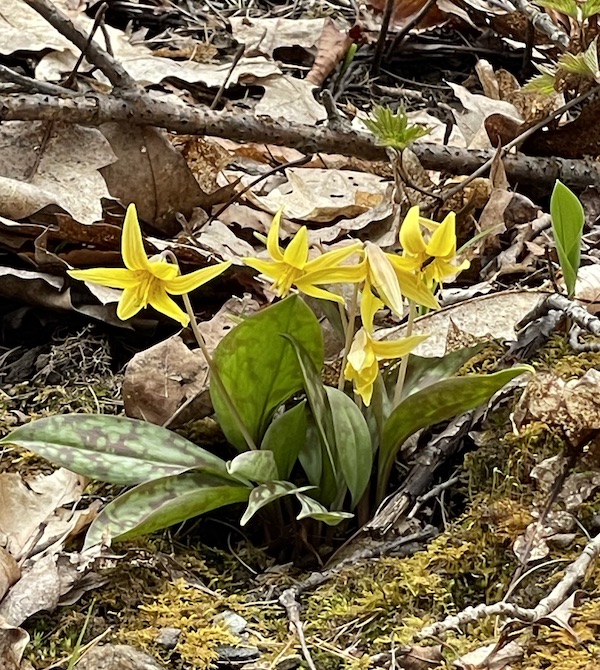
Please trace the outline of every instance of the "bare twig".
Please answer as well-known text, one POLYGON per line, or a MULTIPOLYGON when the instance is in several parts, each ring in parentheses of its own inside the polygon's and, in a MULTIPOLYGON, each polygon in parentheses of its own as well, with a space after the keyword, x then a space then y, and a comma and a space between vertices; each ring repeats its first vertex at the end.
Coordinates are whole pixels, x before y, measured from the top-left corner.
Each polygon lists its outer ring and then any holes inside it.
MULTIPOLYGON (((342 133, 327 128, 292 124, 246 114, 210 111, 204 108, 177 105, 144 93, 121 98, 89 93, 67 98, 36 95, 0 94, 0 120, 54 120, 91 126, 97 126, 109 121, 125 121, 140 126, 149 125, 163 128, 175 132, 228 138, 232 140, 270 144, 295 148, 306 153, 329 153, 355 156, 368 160, 386 160, 385 148, 376 144, 370 135, 353 131, 342 133)), ((532 157, 517 154, 504 157, 503 162, 507 175, 521 184, 553 184, 557 178, 575 190, 600 182, 600 168, 595 161, 532 157)), ((458 174, 469 174, 483 166, 482 172, 489 168, 494 152, 490 150, 470 150, 427 143, 416 143, 411 147, 425 169, 449 171, 458 174)))
POLYGON ((547 597, 542 600, 535 608, 526 608, 504 602, 500 602, 489 605, 483 604, 473 607, 468 607, 458 614, 446 618, 445 620, 424 628, 416 637, 417 641, 438 636, 456 628, 464 626, 486 617, 499 615, 513 618, 526 623, 533 623, 548 615, 563 603, 576 586, 584 580, 592 563, 597 560, 600 550, 600 533, 586 545, 579 557, 566 568, 564 576, 547 597))
POLYGON ((563 51, 568 47, 570 40, 568 34, 559 28, 552 20, 548 13, 531 4, 528 0, 511 0, 516 9, 524 15, 531 23, 535 29, 544 34, 558 47, 563 51))
POLYGON ((95 34, 100 26, 103 22, 104 16, 109 5, 105 2, 100 5, 97 11, 92 28, 89 34, 85 48, 81 52, 72 70, 63 85, 68 88, 74 88, 75 79, 78 71, 89 50, 90 45, 92 42, 95 34))
POLYGON ((127 72, 120 63, 115 60, 108 52, 100 47, 96 42, 92 41, 88 44, 88 35, 73 23, 68 16, 59 9, 49 0, 23 0, 27 4, 44 18, 57 30, 77 47, 81 52, 85 52, 88 61, 97 67, 109 80, 115 88, 132 91, 140 89, 137 83, 127 72))
POLYGON ((74 92, 55 84, 41 81, 22 75, 3 65, 0 65, 0 80, 3 81, 14 83, 23 88, 26 92, 37 93, 44 95, 69 96, 77 95, 74 92))
POLYGON ((287 589, 280 597, 280 603, 285 607, 288 617, 288 619, 298 638, 302 651, 304 657, 310 670, 317 670, 313 660, 304 635, 303 626, 300 616, 300 606, 296 599, 296 596, 293 589, 287 589))
POLYGON ((215 110, 219 103, 222 97, 225 90, 227 84, 236 66, 240 60, 244 53, 245 49, 245 45, 241 44, 238 48, 235 54, 229 69, 220 87, 211 104, 210 109, 215 110))
POLYGON ((393 53, 402 43, 412 28, 419 23, 420 20, 433 8, 437 1, 438 0, 427 0, 427 1, 412 18, 396 35, 387 53, 389 58, 393 53))

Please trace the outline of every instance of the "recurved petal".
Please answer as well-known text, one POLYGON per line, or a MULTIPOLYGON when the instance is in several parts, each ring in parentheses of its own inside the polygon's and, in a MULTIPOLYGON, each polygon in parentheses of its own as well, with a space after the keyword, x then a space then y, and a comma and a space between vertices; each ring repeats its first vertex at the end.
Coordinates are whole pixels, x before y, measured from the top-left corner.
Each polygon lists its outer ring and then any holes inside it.
POLYGON ((136 288, 128 288, 123 291, 123 293, 117 307, 117 314, 118 318, 125 321, 137 314, 145 305, 140 296, 140 291, 136 288))
POLYGON ((180 272, 179 267, 175 264, 169 262, 161 257, 159 260, 149 261, 148 272, 161 281, 167 281, 172 280, 179 276, 180 272))
MULTIPOLYGON (((326 252, 307 263, 305 267, 306 272, 315 272, 337 266, 354 254, 362 252, 363 246, 361 242, 356 242, 343 247, 326 252)), ((365 273, 366 265, 362 262, 353 267, 361 267, 365 273)))
POLYGON ((200 269, 188 274, 179 276, 162 283, 167 292, 176 295, 181 295, 192 291, 215 278, 230 267, 231 263, 229 260, 215 265, 200 269))
POLYGON ((76 270, 69 270, 67 273, 75 279, 100 285, 118 289, 128 289, 133 288, 139 284, 139 280, 138 273, 129 269, 119 268, 92 268, 94 269, 76 270))
POLYGON ((126 267, 131 270, 148 270, 149 262, 144 248, 142 236, 137 215, 136 209, 134 204, 130 204, 127 210, 123 227, 121 245, 121 254, 126 267))
POLYGON ((261 259, 249 258, 244 258, 243 261, 246 265, 271 278, 278 278, 283 273, 287 266, 283 262, 275 261, 269 261, 261 259))
POLYGON ((426 252, 431 256, 449 258, 455 255, 456 249, 456 233, 455 212, 450 212, 444 219, 431 236, 429 242, 426 246, 426 252))
POLYGON ((161 285, 157 285, 153 287, 148 299, 149 304, 157 310, 172 319, 179 322, 184 327, 189 324, 189 317, 168 295, 161 285))
POLYGON ((275 215, 272 221, 267 238, 267 250, 271 258, 276 261, 283 261, 283 254, 279 245, 279 231, 283 208, 280 208, 275 215))
POLYGON ((369 273, 369 280, 376 289, 384 303, 396 314, 401 317, 403 313, 403 299, 398 278, 390 261, 387 256, 377 245, 367 242, 365 246, 368 261, 369 273))
POLYGON ((423 341, 428 338, 428 335, 415 335, 394 341, 378 341, 372 340, 371 344, 373 351, 379 360, 394 359, 400 358, 411 352, 415 348, 423 341))
POLYGON ((407 214, 400 228, 400 242, 404 251, 410 254, 417 255, 426 252, 426 245, 420 228, 419 213, 419 206, 412 206, 407 214))
POLYGON ((370 347, 371 339, 365 329, 361 328, 355 335, 347 359, 349 364, 355 371, 359 371, 364 368, 371 367, 376 361, 374 353, 370 347))
POLYGON ((308 253, 309 249, 307 228, 303 225, 285 249, 283 256, 283 261, 289 265, 300 270, 304 269, 308 259, 308 253))
POLYGON ((307 282, 303 278, 299 280, 295 284, 299 291, 311 297, 338 302, 338 303, 343 305, 345 302, 344 297, 340 295, 319 287, 307 282))
POLYGON ((355 283, 363 281, 366 277, 366 263, 363 263, 355 265, 335 266, 306 272, 302 275, 302 281, 313 284, 342 283, 355 283))

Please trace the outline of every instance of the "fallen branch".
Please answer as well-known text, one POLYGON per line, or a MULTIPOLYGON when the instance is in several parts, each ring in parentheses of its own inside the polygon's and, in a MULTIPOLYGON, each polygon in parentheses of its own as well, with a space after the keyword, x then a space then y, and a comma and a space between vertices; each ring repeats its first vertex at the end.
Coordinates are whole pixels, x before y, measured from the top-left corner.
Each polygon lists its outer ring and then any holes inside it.
MULTIPOLYGON (((43 120, 94 126, 113 121, 160 127, 172 132, 219 137, 242 142, 264 143, 295 148, 305 153, 327 153, 358 157, 369 160, 387 160, 385 148, 376 144, 369 134, 355 132, 344 133, 327 128, 292 124, 263 117, 258 118, 245 114, 217 112, 197 107, 185 106, 158 99, 149 94, 138 92, 129 95, 124 92, 121 98, 94 93, 66 97, 36 94, 14 94, 0 95, 0 120, 43 120)), ((553 184, 557 178, 577 191, 600 181, 600 167, 592 160, 571 160, 558 158, 532 157, 517 154, 506 156, 503 161, 508 177, 522 184, 553 184)), ((492 158, 493 150, 470 150, 425 143, 413 144, 413 150, 426 169, 450 172, 463 175, 471 174, 492 158)))

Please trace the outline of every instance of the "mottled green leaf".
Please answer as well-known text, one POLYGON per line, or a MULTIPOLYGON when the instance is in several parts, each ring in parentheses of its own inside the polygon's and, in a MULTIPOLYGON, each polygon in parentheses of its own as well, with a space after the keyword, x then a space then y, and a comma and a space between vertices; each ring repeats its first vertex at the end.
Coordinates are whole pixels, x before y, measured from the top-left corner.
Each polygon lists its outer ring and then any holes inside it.
MULTIPOLYGON (((275 410, 302 387, 302 375, 292 347, 280 334, 292 334, 305 348, 313 364, 319 368, 323 366, 323 340, 321 328, 314 314, 298 295, 293 295, 278 303, 267 308, 243 321, 221 340, 214 353, 214 360, 220 372, 222 379, 255 443, 260 444, 275 410)), ((215 384, 211 384, 211 396, 220 425, 229 441, 240 450, 246 450, 246 444, 221 395, 215 384)))
POLYGON ((585 218, 583 207, 575 194, 557 179, 552 193, 550 207, 552 226, 558 255, 568 295, 573 297, 578 272, 580 264, 581 240, 585 218))
POLYGON ((314 499, 301 494, 295 494, 301 504, 301 512, 295 517, 299 520, 306 518, 312 518, 332 526, 338 525, 342 521, 353 517, 353 514, 339 511, 330 511, 314 499))
POLYGON ((394 460, 403 443, 418 430, 449 419, 472 409, 488 401, 490 397, 515 377, 525 372, 534 372, 530 366, 522 365, 487 375, 473 375, 443 380, 418 392, 411 395, 398 405, 389 417, 384 426, 382 440, 379 453, 378 478, 378 500, 384 497, 394 460))
POLYGON ((282 481, 273 481, 256 486, 250 494, 247 508, 240 521, 240 525, 244 526, 261 508, 278 499, 284 496, 300 493, 315 488, 310 486, 298 487, 290 482, 282 481))
POLYGON ((352 497, 351 504, 352 509, 357 505, 363 494, 371 477, 373 462, 373 448, 368 425, 362 413, 350 397, 337 389, 330 387, 325 387, 331 409, 334 427, 336 455, 344 478, 352 497))
POLYGON ((2 440, 0 444, 14 444, 45 457, 52 462, 87 477, 116 484, 131 485, 196 468, 218 474, 226 474, 225 462, 221 459, 173 432, 149 423, 129 418, 103 415, 68 414, 39 419, 16 429, 2 440))
POLYGON ((323 462, 327 457, 323 455, 324 450, 312 415, 307 416, 307 431, 305 444, 301 448, 298 457, 310 484, 318 488, 321 481, 323 469, 323 462))
POLYGON ((262 450, 244 452, 240 454, 227 464, 227 471, 233 477, 239 478, 256 482, 266 482, 278 479, 278 468, 274 457, 271 451, 262 450))
POLYGON ((291 472, 298 457, 299 452, 306 442, 307 428, 307 418, 306 401, 304 400, 297 405, 286 411, 275 419, 269 426, 262 441, 261 450, 268 450, 272 452, 276 462, 279 475, 276 479, 287 479, 291 472))
POLYGON ((220 507, 247 500, 252 489, 223 478, 196 472, 189 472, 154 480, 141 484, 123 494, 107 505, 91 525, 85 540, 85 547, 93 546, 104 540, 121 541, 156 531, 181 522, 220 507))
MULTIPOLYGON (((460 349, 439 357, 423 357, 413 354, 409 356, 406 375, 403 387, 402 399, 441 380, 452 376, 469 360, 486 346, 482 343, 474 346, 460 349)), ((392 393, 394 389, 398 374, 389 375, 392 393)), ((400 368, 398 364, 396 373, 400 368)))

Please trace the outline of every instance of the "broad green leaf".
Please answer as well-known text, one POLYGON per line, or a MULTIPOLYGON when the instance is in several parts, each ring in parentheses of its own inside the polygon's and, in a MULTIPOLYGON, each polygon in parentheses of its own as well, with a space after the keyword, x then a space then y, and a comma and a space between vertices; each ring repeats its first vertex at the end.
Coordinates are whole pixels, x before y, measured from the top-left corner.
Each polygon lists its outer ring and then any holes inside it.
POLYGON ((580 263, 581 238, 585 219, 584 210, 577 196, 566 186, 557 180, 551 197, 550 210, 555 241, 559 259, 569 297, 574 295, 576 281, 580 263))
POLYGON ((418 392, 413 394, 400 403, 385 422, 379 454, 377 494, 379 501, 384 497, 394 460, 403 443, 418 430, 452 418, 487 402, 492 395, 517 376, 525 372, 534 372, 530 366, 522 365, 487 375, 473 375, 443 380, 418 392))
MULTIPOLYGON (((409 356, 407 370, 403 388, 402 399, 418 391, 453 375, 469 360, 486 346, 482 343, 474 346, 451 352, 441 357, 423 357, 412 354, 409 356)), ((397 373, 389 376, 388 380, 392 382, 391 391, 395 386, 397 377, 397 373)), ((395 367, 399 370, 399 365, 395 367)))
POLYGON ((250 494, 247 508, 240 521, 240 525, 244 526, 261 508, 284 496, 301 493, 314 488, 309 486, 298 487, 290 482, 282 481, 272 481, 258 486, 253 489, 250 494))
MULTIPOLYGON (((224 383, 255 443, 260 444, 275 410, 295 393, 302 388, 303 380, 296 356, 290 344, 279 335, 291 334, 304 346, 313 365, 320 369, 323 364, 323 340, 321 328, 314 314, 298 295, 293 295, 278 303, 267 308, 243 321, 221 340, 214 353, 214 359, 224 383)), ((223 399, 215 384, 211 384, 211 396, 219 423, 228 440, 241 451, 247 449, 246 444, 223 399)))
POLYGON ((318 488, 322 479, 324 456, 323 454, 324 450, 312 414, 307 417, 307 431, 305 444, 301 448, 298 457, 310 484, 318 488))
POLYGON ((165 477, 141 484, 119 496, 105 507, 91 525, 86 536, 85 544, 86 548, 97 544, 104 540, 121 541, 156 531, 181 522, 220 507, 234 503, 246 501, 250 495, 251 489, 222 478, 197 472, 187 473, 165 477))
POLYGON ((234 477, 261 483, 276 480, 278 479, 278 468, 272 451, 261 450, 259 451, 250 451, 241 453, 231 461, 227 463, 227 472, 234 477))
MULTIPOLYGON (((304 380, 304 386, 314 422, 315 427, 321 443, 322 463, 319 485, 318 497, 324 504, 329 505, 346 492, 340 486, 340 478, 341 474, 338 470, 335 455, 335 431, 331 409, 326 391, 320 375, 303 345, 294 336, 286 335, 284 337, 290 342, 297 356, 304 380)), ((301 453, 303 455, 306 449, 312 449, 313 445, 307 443, 301 453)))
POLYGON ((307 428, 307 416, 306 399, 274 419, 269 426, 261 444, 261 450, 267 450, 272 452, 276 462, 279 476, 273 479, 287 479, 296 463, 300 451, 306 442, 307 428))
POLYGON ((299 520, 306 518, 311 518, 323 522, 328 525, 333 526, 337 525, 342 521, 353 517, 354 515, 350 513, 337 511, 330 511, 314 499, 301 494, 295 494, 301 504, 301 512, 295 517, 299 520))
POLYGON ((351 494, 351 509, 357 505, 363 494, 371 477, 373 462, 373 448, 367 423, 362 413, 350 397, 337 389, 330 387, 325 387, 331 409, 334 427, 336 455, 345 481, 351 494))
POLYGON ((589 18, 599 13, 600 13, 600 0, 588 0, 584 2, 582 8, 583 18, 589 18))
POLYGON ((14 444, 40 455, 52 462, 87 477, 116 484, 130 485, 179 473, 194 468, 217 474, 226 475, 225 461, 173 432, 150 423, 128 418, 103 415, 67 414, 39 419, 16 429, 2 440, 0 444, 14 444))

